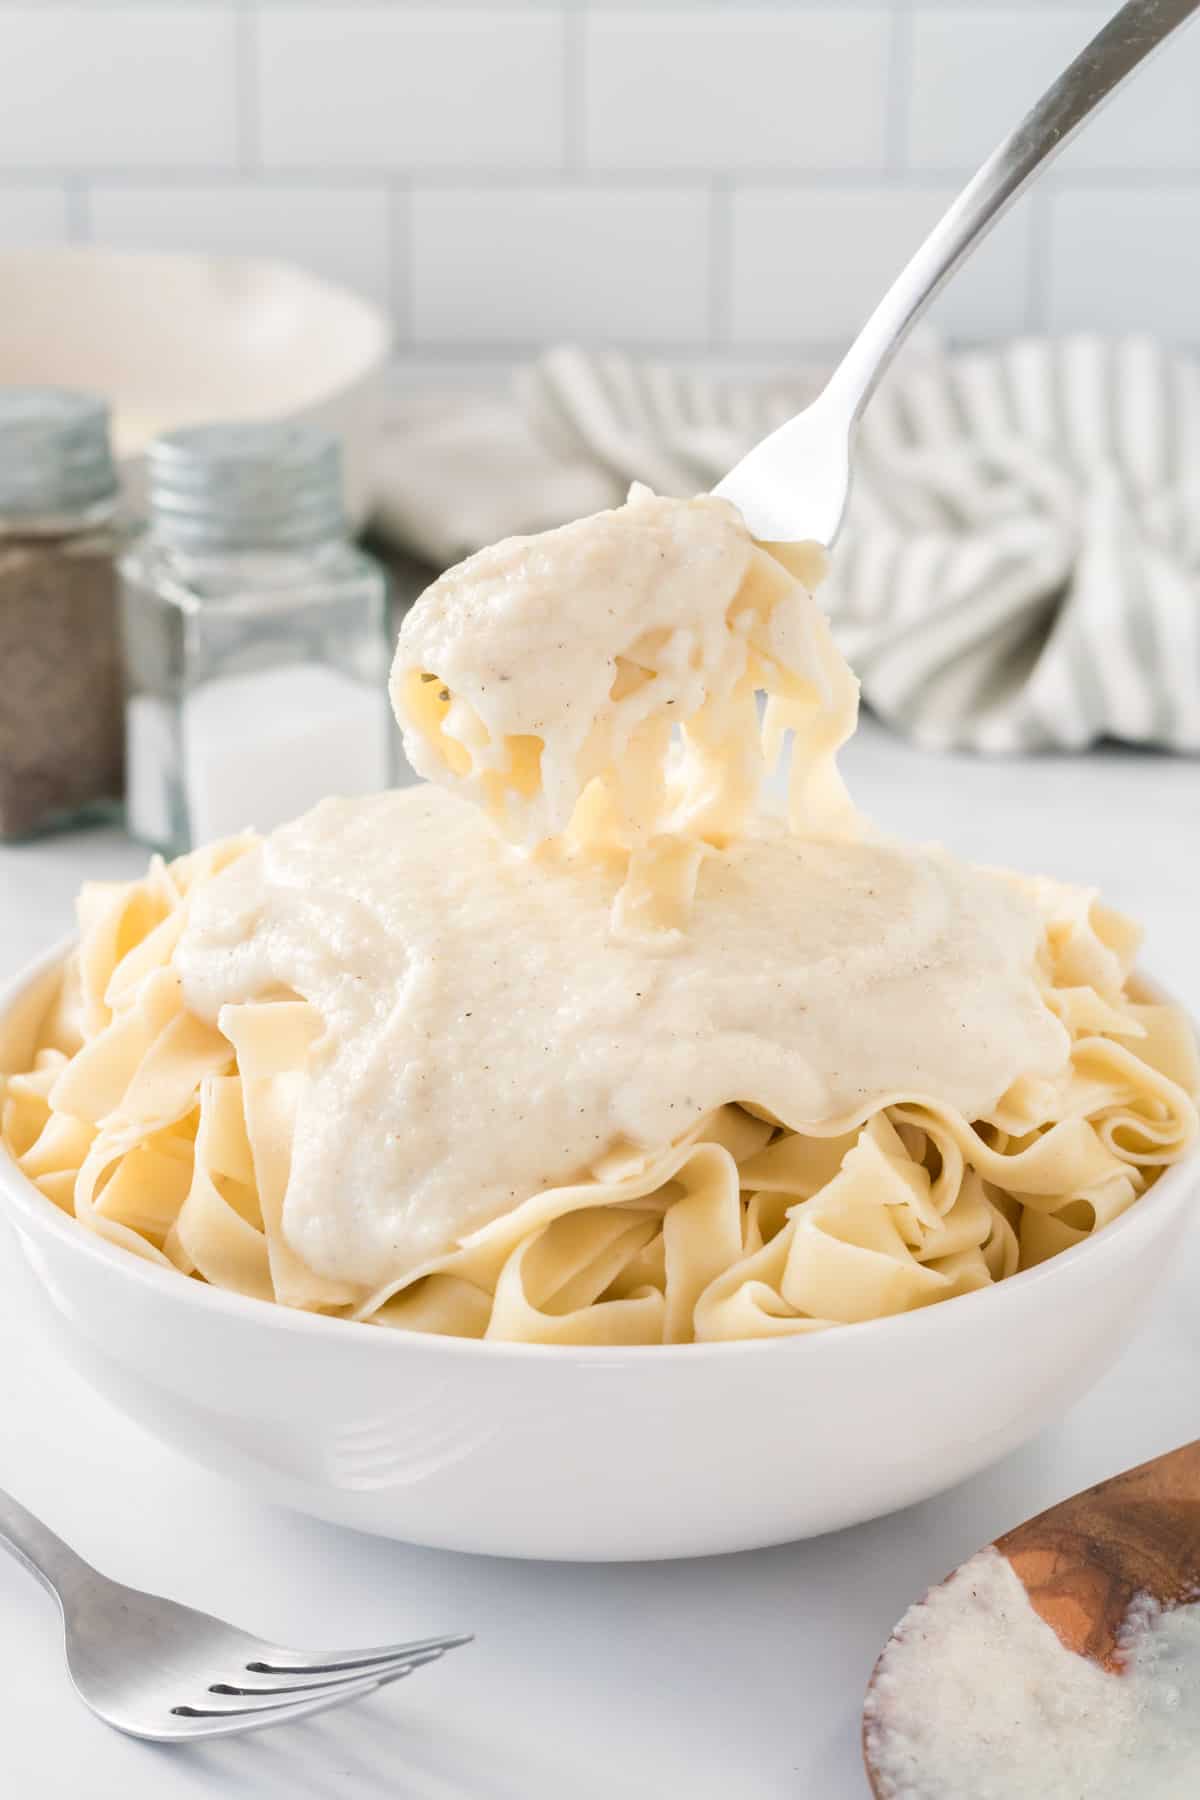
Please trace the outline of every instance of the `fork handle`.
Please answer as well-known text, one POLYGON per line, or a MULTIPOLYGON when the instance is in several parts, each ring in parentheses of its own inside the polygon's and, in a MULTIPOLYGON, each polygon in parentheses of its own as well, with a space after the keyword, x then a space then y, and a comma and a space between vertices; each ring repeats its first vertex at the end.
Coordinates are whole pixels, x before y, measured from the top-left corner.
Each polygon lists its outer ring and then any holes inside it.
POLYGON ((94 1571, 64 1542, 9 1494, 0 1489, 0 1546, 7 1550, 57 1598, 61 1598, 65 1588, 93 1575, 94 1571))

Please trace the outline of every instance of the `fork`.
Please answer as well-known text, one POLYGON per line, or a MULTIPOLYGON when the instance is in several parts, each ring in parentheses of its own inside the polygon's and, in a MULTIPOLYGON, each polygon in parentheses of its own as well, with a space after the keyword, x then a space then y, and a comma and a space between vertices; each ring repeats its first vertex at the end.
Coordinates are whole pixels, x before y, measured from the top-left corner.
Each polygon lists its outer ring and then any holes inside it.
POLYGON ((68 1670, 79 1697, 104 1721, 129 1735, 160 1742, 179 1742, 229 1735, 305 1718, 373 1692, 472 1640, 469 1633, 356 1650, 302 1653, 265 1642, 207 1614, 112 1581, 101 1575, 15 1500, 0 1489, 0 1542, 57 1598, 63 1619, 68 1670))
POLYGON ((793 543, 809 539, 831 547, 839 529, 849 492, 851 451, 856 424, 880 377, 905 337, 941 288, 1035 176, 1060 151, 1091 114, 1166 38, 1195 12, 1200 0, 1127 0, 985 162, 910 259, 860 331, 822 391, 808 407, 753 447, 713 491, 738 506, 753 536, 764 542, 793 543))

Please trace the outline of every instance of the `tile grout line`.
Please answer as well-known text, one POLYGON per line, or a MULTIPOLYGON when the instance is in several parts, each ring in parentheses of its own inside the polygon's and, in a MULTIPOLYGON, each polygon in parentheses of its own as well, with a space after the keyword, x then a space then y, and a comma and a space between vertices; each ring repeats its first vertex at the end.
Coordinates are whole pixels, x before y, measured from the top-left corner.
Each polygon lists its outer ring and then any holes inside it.
POLYGON ((889 175, 908 174, 908 134, 910 121, 912 80, 914 71, 915 17, 910 3, 901 0, 892 7, 890 37, 887 64, 888 100, 885 128, 885 165, 889 175))
POLYGON ((731 347, 733 340, 733 184, 725 178, 715 177, 712 184, 709 207, 710 222, 709 269, 709 330, 711 347, 721 349, 731 347))
MULTIPOLYGON (((72 180, 117 186, 238 187, 250 172, 256 185, 283 190, 305 187, 334 192, 375 187, 400 180, 433 191, 462 188, 473 192, 522 191, 543 188, 558 192, 657 189, 662 192, 709 193, 714 180, 727 179, 735 186, 803 193, 865 191, 924 192, 962 186, 975 170, 963 165, 901 170, 884 168, 751 166, 735 171, 700 168, 535 169, 369 164, 343 168, 313 163, 278 166, 256 164, 252 171, 202 164, 82 164, 74 162, 0 165, 0 191, 13 188, 55 189, 72 180)), ((1046 192, 1189 195, 1200 189, 1199 165, 1150 169, 1074 169, 1068 174, 1050 174, 1041 185, 1046 192)))
POLYGON ((587 163, 586 64, 587 52, 587 20, 582 10, 568 4, 562 14, 563 102, 563 169, 575 173, 585 170, 587 163))
POLYGON ((85 176, 75 175, 66 179, 63 184, 63 193, 65 204, 67 242, 74 244, 85 244, 90 242, 92 237, 89 188, 85 176))
POLYGON ((246 174, 259 171, 261 163, 260 127, 258 102, 259 54, 257 9, 252 0, 238 0, 234 15, 234 85, 237 173, 246 174))
MULTIPOLYGON (((754 9, 784 17, 813 12, 850 11, 879 11, 890 0, 754 0, 754 9)), ((612 14, 633 14, 651 10, 669 16, 710 11, 722 3, 728 11, 737 7, 742 0, 609 0, 605 10, 612 14)), ((387 11, 397 0, 252 0, 255 4, 286 6, 296 10, 387 11)), ((591 0, 504 0, 503 10, 523 14, 569 9, 584 10, 591 0)), ((173 0, 90 0, 95 11, 118 10, 130 6, 147 12, 171 4, 173 0)), ((480 10, 481 0, 411 0, 415 4, 449 13, 480 10)), ((969 14, 975 0, 916 0, 934 11, 969 14)), ((1106 10, 1103 0, 1054 0, 1061 10, 1083 13, 1106 10)), ((48 0, 0 0, 0 12, 40 9, 48 0)), ((81 0, 50 0, 51 5, 78 6, 81 0)), ((910 0, 891 0, 891 4, 907 4, 910 0)))
POLYGON ((388 189, 388 242, 389 302, 395 337, 393 353, 402 346, 411 349, 416 344, 415 318, 412 186, 405 182, 395 182, 388 189))
POLYGON ((1054 194, 1042 188, 1029 194, 1025 202, 1030 208, 1029 232, 1030 236, 1029 267, 1026 288, 1026 311, 1025 330, 1035 332, 1045 331, 1048 325, 1050 293, 1050 260, 1053 230, 1052 202, 1054 194))
MULTIPOLYGON (((412 355, 463 364, 530 357, 545 349, 545 340, 537 336, 511 339, 445 338, 414 338, 408 349, 412 355)), ((720 361, 725 364, 773 362, 786 368, 797 360, 830 363, 842 355, 850 340, 848 335, 840 339, 802 338, 790 342, 771 339, 734 344, 722 349, 720 361)), ((676 364, 698 366, 714 352, 701 341, 682 345, 674 338, 618 336, 602 340, 605 347, 622 348, 676 364)), ((594 337, 585 341, 599 343, 594 337)))

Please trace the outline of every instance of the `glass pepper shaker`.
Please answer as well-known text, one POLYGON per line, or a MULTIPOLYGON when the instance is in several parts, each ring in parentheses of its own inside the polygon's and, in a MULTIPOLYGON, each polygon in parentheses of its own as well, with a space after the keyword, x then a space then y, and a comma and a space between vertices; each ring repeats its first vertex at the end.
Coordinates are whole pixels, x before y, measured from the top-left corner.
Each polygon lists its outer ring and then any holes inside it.
POLYGON ((108 407, 95 396, 52 388, 0 388, 0 840, 14 840, 116 811, 123 785, 120 668, 115 587, 118 482, 110 447, 108 407))
POLYGON ((331 794, 360 794, 384 788, 393 778, 399 737, 385 695, 391 653, 387 580, 380 566, 348 540, 342 506, 340 452, 334 439, 309 424, 239 424, 183 428, 155 440, 148 455, 148 521, 120 562, 125 681, 127 823, 132 836, 169 854, 251 827, 267 832, 331 794))

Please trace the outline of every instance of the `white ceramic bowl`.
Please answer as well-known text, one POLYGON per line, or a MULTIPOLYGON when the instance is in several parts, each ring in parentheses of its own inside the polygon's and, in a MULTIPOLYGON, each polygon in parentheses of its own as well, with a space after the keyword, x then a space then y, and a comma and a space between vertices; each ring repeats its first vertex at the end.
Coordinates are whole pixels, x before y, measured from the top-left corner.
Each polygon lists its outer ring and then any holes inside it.
POLYGON ((112 406, 114 442, 136 492, 140 454, 157 433, 177 426, 230 419, 309 418, 326 426, 343 440, 347 512, 357 525, 369 511, 371 475, 380 422, 382 373, 391 349, 390 328, 382 311, 359 297, 285 263, 237 257, 111 251, 91 248, 49 248, 0 252, 0 385, 64 385, 104 394, 112 406))
MULTIPOLYGON (((1197 1158, 1180 1165, 1099 1236, 995 1287, 908 1315, 784 1341, 613 1349, 500 1345, 398 1332, 295 1312, 214 1289, 149 1265, 92 1235, 46 1200, 0 1149, 0 1211, 14 1225, 18 1259, 34 1284, 46 1328, 87 1382, 174 1448, 270 1499, 351 1527, 433 1546, 510 1556, 583 1560, 662 1558, 742 1550, 841 1528, 922 1499, 988 1466, 1062 1414, 1114 1360, 1146 1312, 1197 1191, 1197 1158)), ((0 1068, 19 1064, 59 950, 0 995, 0 1068)))

